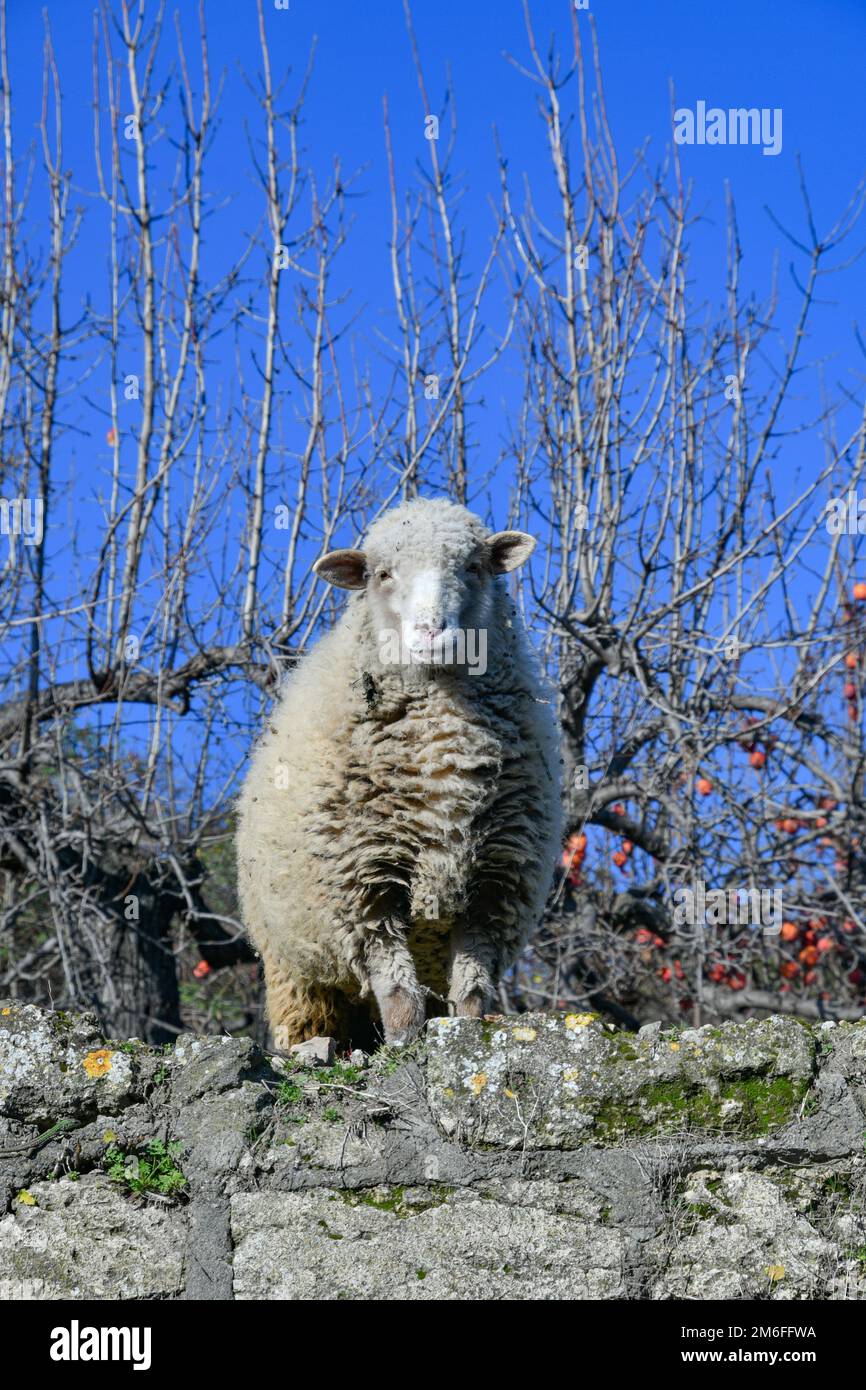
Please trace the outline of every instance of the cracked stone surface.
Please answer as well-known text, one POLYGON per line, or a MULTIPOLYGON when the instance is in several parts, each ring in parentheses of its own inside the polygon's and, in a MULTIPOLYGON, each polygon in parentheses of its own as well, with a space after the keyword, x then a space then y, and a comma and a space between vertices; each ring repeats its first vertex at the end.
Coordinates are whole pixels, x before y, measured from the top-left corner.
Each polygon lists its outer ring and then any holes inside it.
POLYGON ((170 1050, 103 1038, 94 1019, 0 1000, 0 1294, 3 1298, 387 1300, 751 1299, 866 1299, 866 1023, 806 1026, 790 1017, 627 1035, 584 1013, 433 1021, 415 1048, 319 1065, 264 1054, 250 1039, 182 1036, 170 1050))
POLYGON ((91 1299, 177 1297, 183 1290, 183 1253, 187 1220, 186 1212, 132 1206, 105 1177, 91 1173, 75 1183, 68 1178, 33 1183, 28 1190, 34 1204, 16 1201, 8 1214, 0 1218, 0 1258, 7 1283, 19 1280, 41 1299, 91 1299))

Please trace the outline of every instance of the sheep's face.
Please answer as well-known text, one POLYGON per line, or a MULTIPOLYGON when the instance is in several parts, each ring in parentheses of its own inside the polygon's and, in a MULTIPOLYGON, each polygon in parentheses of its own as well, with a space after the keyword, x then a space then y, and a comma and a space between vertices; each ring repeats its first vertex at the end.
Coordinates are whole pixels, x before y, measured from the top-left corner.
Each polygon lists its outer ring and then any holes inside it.
POLYGON ((416 547, 335 551, 324 556, 315 564, 316 573, 338 587, 364 589, 374 631, 380 636, 380 653, 385 664, 399 663, 420 666, 465 665, 483 649, 486 654, 486 634, 492 614, 497 576, 518 567, 529 557, 536 543, 532 537, 520 531, 503 531, 481 541, 467 535, 465 547, 456 547, 453 537, 438 545, 434 538, 421 555, 416 547))

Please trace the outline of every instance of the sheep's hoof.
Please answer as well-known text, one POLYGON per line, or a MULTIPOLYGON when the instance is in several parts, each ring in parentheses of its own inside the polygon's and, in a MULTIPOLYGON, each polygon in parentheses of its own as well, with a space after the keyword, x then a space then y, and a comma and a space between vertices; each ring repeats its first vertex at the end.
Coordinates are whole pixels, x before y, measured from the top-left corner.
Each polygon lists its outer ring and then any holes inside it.
POLYGON ((478 992, 473 992, 452 1005, 455 1017, 481 1018, 485 1017, 486 1001, 478 992))
POLYGON ((424 1003, 406 989, 399 988, 392 991, 382 1007, 382 1020, 386 1043, 390 1046, 405 1046, 417 1039, 424 1022, 424 1003))
POLYGON ((385 1031, 385 1042, 388 1047, 399 1048, 407 1047, 416 1041, 421 1031, 422 1023, 396 1031, 385 1031))

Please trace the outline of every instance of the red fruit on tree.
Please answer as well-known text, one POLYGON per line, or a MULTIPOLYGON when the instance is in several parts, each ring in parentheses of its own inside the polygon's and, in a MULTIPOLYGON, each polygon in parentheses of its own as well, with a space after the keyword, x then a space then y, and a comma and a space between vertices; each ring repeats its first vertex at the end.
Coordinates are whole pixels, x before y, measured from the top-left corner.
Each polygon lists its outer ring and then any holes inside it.
POLYGON ((855 600, 860 601, 866 601, 866 583, 859 581, 853 586, 853 595, 855 600))
POLYGON ((858 665, 858 659, 857 654, 853 652, 848 652, 845 657, 844 663, 847 669, 852 670, 856 669, 858 665))
POLYGON ((756 769, 762 768, 766 762, 766 755, 761 749, 754 749, 749 756, 749 761, 751 766, 756 769))
POLYGON ((700 777, 696 783, 696 790, 702 795, 709 795, 713 789, 713 785, 711 781, 704 777, 700 777))

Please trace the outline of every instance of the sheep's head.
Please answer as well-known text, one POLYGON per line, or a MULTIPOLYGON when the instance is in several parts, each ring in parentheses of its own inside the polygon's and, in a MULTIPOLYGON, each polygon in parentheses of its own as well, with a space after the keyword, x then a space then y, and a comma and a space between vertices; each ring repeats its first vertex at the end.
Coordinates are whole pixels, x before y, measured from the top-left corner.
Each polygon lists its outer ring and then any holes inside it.
POLYGON ((479 519, 463 509, 439 500, 408 503, 383 517, 371 530, 363 550, 337 550, 324 555, 314 566, 316 573, 336 587, 364 590, 383 661, 420 666, 465 665, 469 654, 486 648, 486 634, 492 615, 498 576, 518 567, 530 556, 536 541, 522 531, 503 531, 489 536, 479 519))

